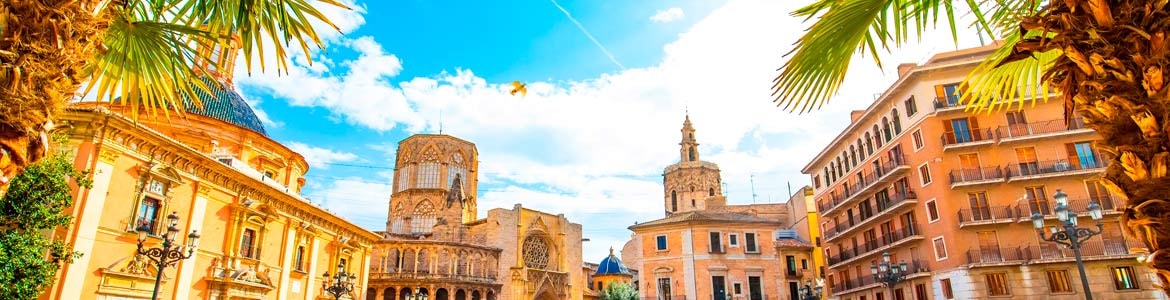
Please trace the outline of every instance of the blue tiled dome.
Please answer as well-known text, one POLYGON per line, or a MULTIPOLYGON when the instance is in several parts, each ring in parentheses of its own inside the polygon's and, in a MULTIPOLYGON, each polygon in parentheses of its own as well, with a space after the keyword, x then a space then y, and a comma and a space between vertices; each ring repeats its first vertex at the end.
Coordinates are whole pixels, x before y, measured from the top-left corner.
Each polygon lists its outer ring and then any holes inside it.
POLYGON ((600 275, 613 275, 617 274, 624 275, 630 274, 629 270, 625 266, 620 259, 613 254, 613 250, 611 247, 609 256, 604 259, 599 263, 595 276, 600 275))
POLYGON ((212 78, 204 77, 203 80, 211 94, 201 88, 193 87, 194 91, 201 101, 202 107, 197 106, 194 102, 184 96, 183 104, 186 112, 216 119, 249 129, 262 135, 267 136, 266 132, 260 119, 241 96, 234 89, 212 78))

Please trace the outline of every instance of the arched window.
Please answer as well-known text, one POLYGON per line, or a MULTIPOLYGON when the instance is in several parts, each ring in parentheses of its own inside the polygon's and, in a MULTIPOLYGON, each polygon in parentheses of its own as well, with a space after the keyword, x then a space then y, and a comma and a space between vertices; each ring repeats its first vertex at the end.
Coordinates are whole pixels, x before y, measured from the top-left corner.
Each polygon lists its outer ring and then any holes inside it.
POLYGON ((695 161, 696 159, 695 147, 690 147, 689 152, 689 161, 695 161))
POLYGON ((671 194, 671 210, 672 212, 677 211, 677 193, 674 191, 672 191, 671 194))
POLYGON ((417 234, 430 233, 436 221, 437 216, 433 205, 427 200, 422 200, 416 207, 411 219, 411 234, 417 234))
POLYGON ((894 135, 899 134, 902 132, 902 128, 900 122, 900 116, 898 113, 897 109, 893 109, 891 115, 893 121, 894 135))
POLYGON ((390 216, 391 222, 391 226, 390 231, 394 233, 405 233, 406 227, 405 221, 408 216, 406 214, 406 207, 402 202, 398 202, 400 203, 395 204, 390 216))
POLYGON ((424 162, 419 165, 419 176, 417 180, 417 188, 434 189, 440 188, 439 176, 440 164, 437 162, 424 162))
POLYGON ((713 188, 709 188, 709 196, 714 196, 715 194, 714 188, 712 187, 713 188))
POLYGON ((867 132, 864 137, 865 143, 866 154, 867 156, 872 155, 874 151, 871 134, 867 132))
POLYGON ((849 151, 850 151, 851 163, 854 167, 858 164, 858 160, 856 149, 852 144, 849 151))
POLYGON ((696 205, 696 201, 695 199, 691 199, 692 208, 698 207, 696 205))
POLYGON ((451 158, 450 162, 448 164, 448 172, 446 182, 442 188, 450 188, 455 177, 458 174, 464 187, 468 181, 467 172, 465 162, 463 156, 459 153, 454 153, 451 158))
POLYGON ((549 270, 550 255, 548 242, 542 237, 537 235, 529 235, 524 241, 522 251, 523 259, 527 268, 538 269, 549 270))
POLYGON ((879 148, 883 145, 883 141, 881 138, 881 132, 878 125, 874 124, 872 129, 875 147, 875 148, 879 148))
POLYGON ((881 121, 882 123, 882 127, 883 137, 885 142, 890 142, 892 139, 892 135, 891 133, 889 121, 887 117, 883 117, 881 121))
POLYGON ((694 138, 694 133, 689 133, 689 138, 693 140, 694 138))
POLYGON ((858 138, 855 146, 857 150, 860 155, 859 160, 864 160, 868 155, 865 151, 863 145, 863 144, 860 138, 858 138))

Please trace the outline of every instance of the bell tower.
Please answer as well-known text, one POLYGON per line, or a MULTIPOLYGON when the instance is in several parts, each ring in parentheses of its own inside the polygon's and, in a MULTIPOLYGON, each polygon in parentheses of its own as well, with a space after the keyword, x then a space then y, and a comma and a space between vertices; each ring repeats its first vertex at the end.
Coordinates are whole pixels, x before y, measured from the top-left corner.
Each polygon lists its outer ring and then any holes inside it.
POLYGON ((664 168, 664 207, 667 216, 678 213, 716 208, 726 205, 726 199, 722 196, 721 177, 719 167, 714 163, 701 160, 694 128, 688 114, 685 118, 681 131, 680 154, 679 162, 664 168))

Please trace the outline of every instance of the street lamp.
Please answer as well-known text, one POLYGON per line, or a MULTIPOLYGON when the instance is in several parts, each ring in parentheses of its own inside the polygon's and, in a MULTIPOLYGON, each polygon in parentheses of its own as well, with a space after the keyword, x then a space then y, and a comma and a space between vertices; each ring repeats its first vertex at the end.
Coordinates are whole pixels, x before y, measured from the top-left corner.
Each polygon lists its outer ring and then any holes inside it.
POLYGON ((344 271, 345 266, 344 263, 338 263, 337 273, 331 276, 327 270, 323 275, 324 279, 322 283, 322 287, 325 292, 331 295, 336 299, 341 299, 342 296, 350 294, 353 290, 354 285, 353 284, 356 279, 356 275, 352 273, 348 273, 344 271))
POLYGON ((168 226, 166 232, 163 237, 161 248, 145 248, 144 244, 152 228, 147 223, 143 223, 137 228, 138 236, 138 241, 137 248, 138 254, 146 256, 157 265, 157 272, 153 291, 151 299, 157 299, 160 283, 164 269, 168 266, 173 265, 180 261, 192 257, 197 247, 200 236, 197 230, 192 230, 188 237, 186 246, 175 245, 175 240, 179 231, 178 225, 179 217, 175 211, 171 214, 166 217, 168 226))
POLYGON ((1068 208, 1068 196, 1058 188, 1053 196, 1057 203, 1055 213, 1062 226, 1051 229, 1052 236, 1046 236, 1044 229, 1044 216, 1037 212, 1032 214, 1033 225, 1038 230, 1042 240, 1053 242, 1069 247, 1073 250, 1086 300, 1092 300, 1092 295, 1081 255, 1080 249, 1083 243, 1093 236, 1100 234, 1103 230, 1101 205, 1092 201, 1087 208, 1091 218, 1096 222, 1097 231, 1087 228, 1077 228, 1077 213, 1068 208))
POLYGON ((894 263, 891 262, 891 254, 888 252, 883 252, 882 261, 877 264, 871 264, 871 273, 876 282, 880 283, 883 286, 891 289, 897 284, 905 279, 907 267, 906 262, 894 263))
POLYGON ((821 293, 823 292, 823 287, 819 285, 814 287, 812 281, 808 280, 799 290, 801 300, 820 300, 821 293))

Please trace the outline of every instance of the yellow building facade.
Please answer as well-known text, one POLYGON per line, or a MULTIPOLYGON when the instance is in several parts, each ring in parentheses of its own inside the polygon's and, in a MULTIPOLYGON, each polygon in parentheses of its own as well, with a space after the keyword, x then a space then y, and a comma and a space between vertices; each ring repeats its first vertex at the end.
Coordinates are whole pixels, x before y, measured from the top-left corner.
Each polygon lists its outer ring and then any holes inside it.
MULTIPOLYGON (((158 287, 159 299, 334 299, 323 294, 323 273, 343 271, 354 275, 353 290, 342 298, 360 298, 365 286, 372 245, 381 237, 317 206, 299 195, 309 167, 303 156, 268 137, 259 118, 232 86, 230 62, 235 55, 222 55, 229 63, 224 72, 205 65, 195 67, 208 89, 196 89, 197 102, 185 97, 181 102, 185 113, 171 118, 141 116, 137 121, 127 117, 131 107, 93 102, 76 103, 65 110, 58 122, 69 137, 64 149, 72 152, 76 168, 90 171, 93 187, 76 191, 74 205, 65 211, 75 217, 71 226, 53 232, 84 255, 59 270, 54 285, 42 294, 42 299, 148 299, 155 288, 156 275, 163 272, 158 287), (159 248, 172 214, 178 217, 175 242, 183 253, 191 256, 161 270, 148 257, 139 253, 139 234, 144 248, 159 248), (195 231, 202 237, 194 249, 186 247, 189 233, 195 231)), ((199 49, 234 54, 236 49, 199 49)))

